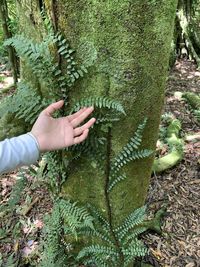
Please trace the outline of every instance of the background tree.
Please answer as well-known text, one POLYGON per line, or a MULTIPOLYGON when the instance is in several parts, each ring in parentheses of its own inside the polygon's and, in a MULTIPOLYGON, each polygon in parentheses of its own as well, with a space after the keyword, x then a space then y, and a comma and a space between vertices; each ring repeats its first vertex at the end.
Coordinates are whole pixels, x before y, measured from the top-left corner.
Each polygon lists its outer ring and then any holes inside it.
MULTIPOLYGON (((0 11, 0 18, 3 30, 4 35, 4 39, 8 39, 12 37, 12 33, 10 21, 11 21, 9 17, 8 10, 8 5, 6 0, 1 0, 0 11)), ((17 59, 13 47, 9 46, 7 48, 8 51, 9 61, 11 67, 14 83, 15 84, 16 84, 18 80, 17 75, 18 77, 18 72, 17 59)))
POLYGON ((176 45, 177 55, 181 57, 187 57, 195 60, 199 68, 200 62, 200 33, 199 29, 200 15, 200 4, 199 0, 179 0, 178 5, 178 10, 176 20, 176 35, 175 33, 176 39, 176 45))

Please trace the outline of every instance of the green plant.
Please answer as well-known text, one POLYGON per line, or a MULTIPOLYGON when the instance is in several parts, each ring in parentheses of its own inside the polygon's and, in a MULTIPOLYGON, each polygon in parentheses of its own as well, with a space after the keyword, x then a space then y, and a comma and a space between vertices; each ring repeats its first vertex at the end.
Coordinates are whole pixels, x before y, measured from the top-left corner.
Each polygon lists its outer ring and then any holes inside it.
POLYGON ((143 207, 136 210, 127 217, 121 225, 112 230, 109 223, 96 208, 88 204, 86 208, 82 207, 78 207, 77 203, 72 203, 71 201, 62 199, 55 202, 52 213, 47 219, 46 226, 44 233, 44 245, 43 257, 40 266, 67 266, 77 266, 81 263, 91 266, 119 266, 120 259, 121 255, 124 258, 122 266, 126 266, 136 257, 143 256, 147 253, 147 249, 137 237, 148 229, 142 225, 145 217, 146 207, 143 207), (99 243, 94 243, 85 246, 76 254, 73 250, 73 243, 67 243, 64 239, 68 240, 70 236, 75 234, 77 242, 82 237, 86 238, 89 237, 95 238, 99 243), (117 248, 114 240, 113 239, 113 230, 119 241, 119 247, 117 248))
POLYGON ((1 83, 4 82, 5 78, 4 76, 0 76, 0 81, 1 83))

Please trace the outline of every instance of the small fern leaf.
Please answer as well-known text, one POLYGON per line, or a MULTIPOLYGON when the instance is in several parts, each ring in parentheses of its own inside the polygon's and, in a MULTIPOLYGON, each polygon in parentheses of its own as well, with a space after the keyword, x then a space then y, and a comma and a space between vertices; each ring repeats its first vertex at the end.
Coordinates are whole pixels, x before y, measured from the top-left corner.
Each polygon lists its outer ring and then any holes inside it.
POLYGON ((77 257, 79 259, 81 259, 85 257, 90 257, 99 255, 104 258, 105 262, 112 258, 113 259, 114 257, 117 261, 117 259, 119 256, 118 252, 113 247, 103 246, 96 244, 98 245, 93 245, 86 247, 83 248, 79 253, 77 257))
POLYGON ((117 175, 115 178, 115 176, 110 178, 112 179, 109 181, 109 183, 108 187, 107 192, 111 192, 111 191, 115 185, 124 180, 127 178, 126 175, 122 174, 123 175, 117 175))
POLYGON ((150 156, 153 152, 152 150, 146 149, 141 150, 137 150, 130 152, 130 150, 123 149, 121 153, 115 157, 115 158, 111 165, 111 171, 112 175, 113 175, 120 171, 121 168, 130 162, 135 160, 142 159, 143 159, 150 156))
POLYGON ((123 107, 119 102, 112 99, 110 99, 106 97, 88 97, 90 98, 83 99, 75 104, 71 111, 71 113, 78 111, 80 108, 93 106, 99 108, 104 108, 113 109, 121 113, 125 114, 124 108, 123 107))
POLYGON ((79 229, 81 227, 88 227, 94 230, 93 220, 95 219, 88 213, 88 211, 83 207, 78 207, 76 202, 72 203, 71 201, 63 200, 64 199, 60 200, 59 205, 61 214, 65 222, 69 227, 73 234, 77 235, 77 229, 79 229))
POLYGON ((146 206, 144 206, 142 207, 137 209, 129 215, 128 216, 122 224, 122 225, 117 227, 114 231, 118 237, 120 241, 124 238, 127 233, 129 233, 129 231, 139 224, 142 223, 145 217, 146 210, 146 206))

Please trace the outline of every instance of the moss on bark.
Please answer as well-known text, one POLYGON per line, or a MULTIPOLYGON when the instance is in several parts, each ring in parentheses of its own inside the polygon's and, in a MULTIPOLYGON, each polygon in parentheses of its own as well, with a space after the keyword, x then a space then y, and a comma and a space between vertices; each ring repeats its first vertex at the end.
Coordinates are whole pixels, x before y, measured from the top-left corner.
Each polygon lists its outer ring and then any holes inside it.
MULTIPOLYGON (((60 1, 57 8, 59 29, 64 32, 70 42, 72 47, 76 49, 78 59, 89 67, 89 75, 79 83, 70 95, 71 100, 77 99, 91 95, 108 95, 122 102, 128 115, 111 130, 111 145, 110 150, 111 158, 118 153, 131 137, 139 123, 147 116, 148 122, 144 135, 143 146, 154 149, 157 135, 161 109, 163 102, 164 88, 167 71, 176 4, 174 1, 162 1, 162 3, 142 1, 131 3, 127 1, 110 1, 104 2, 83 0, 78 2, 70 1, 60 1)), ((132 163, 126 168, 128 179, 116 187, 111 195, 112 218, 114 224, 120 223, 126 214, 144 203, 149 182, 153 157, 132 163)), ((82 166, 78 165, 76 173, 71 174, 65 188, 65 192, 71 192, 74 199, 78 199, 84 202, 88 200, 87 190, 95 192, 94 205, 101 206, 101 210, 106 210, 105 202, 102 206, 102 197, 103 191, 98 187, 104 185, 105 178, 94 169, 90 174, 91 164, 86 158, 82 166), (83 178, 81 185, 79 180, 80 173, 83 178), (86 192, 80 194, 80 190, 86 192), (91 185, 93 178, 95 182, 91 185), (97 178, 99 182, 95 183, 97 178)))

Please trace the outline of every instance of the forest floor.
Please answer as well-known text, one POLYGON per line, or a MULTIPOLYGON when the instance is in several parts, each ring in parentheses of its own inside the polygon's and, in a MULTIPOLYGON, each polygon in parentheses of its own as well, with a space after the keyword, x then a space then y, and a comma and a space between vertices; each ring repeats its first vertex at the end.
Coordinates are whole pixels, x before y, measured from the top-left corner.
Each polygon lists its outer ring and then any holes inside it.
POLYGON ((147 202, 152 210, 157 210, 163 202, 167 204, 167 213, 164 219, 163 233, 162 237, 153 233, 145 235, 144 239, 149 246, 154 257, 152 260, 154 266, 173 267, 200 267, 200 177, 200 124, 190 110, 188 105, 182 100, 174 95, 175 91, 200 93, 200 71, 196 70, 196 67, 192 61, 181 60, 176 62, 175 66, 170 73, 166 90, 165 107, 163 112, 171 113, 182 122, 182 136, 196 134, 198 137, 189 142, 185 142, 184 159, 176 167, 165 172, 159 175, 154 175, 151 180, 147 202))
MULTIPOLYGON (((184 159, 175 168, 168 170, 164 173, 152 176, 147 201, 151 214, 158 210, 162 204, 167 204, 167 212, 163 221, 163 233, 161 236, 154 233, 148 233, 144 235, 143 239, 150 249, 150 255, 146 258, 154 267, 200 267, 200 219, 199 215, 200 203, 200 136, 189 142, 185 142, 184 159)), ((31 176, 27 176, 28 180, 21 198, 13 212, 12 217, 6 217, 0 212, 0 228, 6 229, 6 232, 0 229, 0 267, 1 265, 1 256, 12 255, 19 259, 23 258, 27 258, 26 262, 37 258, 38 254, 38 245, 41 239, 41 230, 43 227, 45 214, 50 212, 51 208, 51 198, 44 184, 41 183, 31 176)), ((178 60, 169 75, 166 92, 165 108, 163 112, 171 113, 182 122, 182 129, 181 136, 197 134, 200 135, 200 125, 190 110, 188 105, 178 97, 173 95, 177 91, 183 92, 190 91, 200 94, 200 71, 196 70, 195 63, 185 60, 178 60)), ((8 201, 17 173, 13 173, 1 176, 0 183, 0 206, 8 201)), ((0 89, 6 85, 0 81, 0 89)), ((9 93, 0 94, 0 98, 9 93)))

